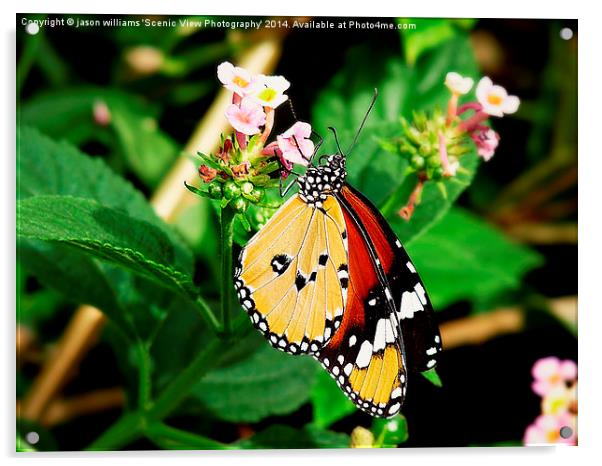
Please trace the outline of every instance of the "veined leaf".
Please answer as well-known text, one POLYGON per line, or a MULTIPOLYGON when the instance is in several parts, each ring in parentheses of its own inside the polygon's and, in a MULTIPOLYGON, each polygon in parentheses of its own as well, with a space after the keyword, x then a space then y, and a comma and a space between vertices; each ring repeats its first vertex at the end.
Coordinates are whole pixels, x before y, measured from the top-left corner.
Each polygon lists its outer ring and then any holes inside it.
POLYGON ((287 414, 297 409, 304 403, 309 400, 314 377, 317 367, 315 361, 308 357, 299 357, 293 358, 264 344, 249 357, 224 367, 216 369, 207 374, 194 389, 194 395, 215 416, 231 422, 256 422, 268 416, 287 414))
POLYGON ((442 220, 425 233, 406 245, 408 251, 428 290, 435 309, 440 309, 456 301, 464 299, 477 299, 504 291, 519 288, 524 273, 541 263, 541 257, 535 252, 521 245, 511 242, 501 233, 472 214, 460 208, 452 208, 442 220))
POLYGON ((18 235, 26 238, 54 242, 75 247, 96 257, 115 263, 184 295, 195 296, 195 290, 191 277, 184 271, 173 266, 175 254, 175 249, 164 232, 150 223, 133 218, 121 211, 103 206, 94 200, 64 196, 37 196, 19 201, 17 231, 18 235))

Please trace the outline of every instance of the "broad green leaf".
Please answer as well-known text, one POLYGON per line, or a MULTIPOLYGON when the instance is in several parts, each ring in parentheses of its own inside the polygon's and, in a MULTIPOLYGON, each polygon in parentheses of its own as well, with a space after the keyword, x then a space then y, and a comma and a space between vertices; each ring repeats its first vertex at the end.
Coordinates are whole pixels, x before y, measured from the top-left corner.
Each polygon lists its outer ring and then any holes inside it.
POLYGON ((151 223, 163 231, 175 248, 174 265, 191 273, 193 265, 193 255, 177 233, 157 216, 145 197, 128 182, 116 174, 100 159, 87 156, 66 142, 56 142, 30 127, 22 127, 17 134, 17 199, 46 194, 67 195, 82 198, 94 199, 104 206, 116 208, 127 212, 131 217, 151 223))
MULTIPOLYGON (((174 247, 175 254, 173 266, 192 274, 193 255, 177 234, 156 215, 141 193, 133 188, 131 184, 115 174, 101 160, 88 157, 65 142, 57 143, 31 128, 25 127, 18 132, 17 199, 24 199, 33 196, 57 194, 93 199, 106 206, 122 210, 136 219, 151 223, 162 230, 174 247)), ((155 324, 155 312, 150 312, 165 301, 166 295, 157 300, 157 293, 169 293, 143 279, 133 276, 122 269, 99 261, 68 246, 35 240, 21 239, 18 245, 18 257, 26 269, 45 285, 58 290, 74 303, 87 303, 100 307, 126 334, 144 337, 146 330, 155 324)))
POLYGON ((362 45, 350 51, 344 66, 321 93, 313 109, 313 125, 317 132, 325 136, 324 153, 333 153, 336 149, 333 138, 327 131, 328 126, 336 127, 344 152, 351 142, 367 110, 375 88, 379 90, 379 96, 356 146, 348 156, 347 165, 349 182, 364 194, 378 206, 388 205, 385 215, 402 241, 407 241, 437 222, 471 181, 477 165, 477 157, 474 151, 463 156, 461 160, 464 173, 445 182, 447 196, 433 183, 427 183, 421 201, 409 223, 397 215, 397 211, 405 204, 416 183, 415 175, 404 176, 408 164, 402 157, 383 151, 379 141, 401 135, 400 115, 410 119, 413 111, 423 110, 432 111, 436 108, 445 109, 449 98, 449 92, 443 82, 448 71, 456 71, 466 76, 477 77, 477 68, 467 34, 458 30, 455 36, 441 46, 422 55, 413 66, 407 65, 396 51, 362 45), (366 67, 359 67, 358 63, 371 63, 366 67))
POLYGON ((338 386, 326 371, 322 370, 317 373, 311 395, 311 399, 313 407, 313 423, 319 427, 326 428, 335 422, 356 411, 356 407, 342 392, 338 386))
POLYGON ((317 367, 314 361, 308 357, 293 357, 264 344, 249 357, 224 367, 213 370, 204 377, 194 389, 194 395, 215 417, 232 422, 256 422, 268 416, 288 414, 294 411, 309 400, 314 377, 317 367))
POLYGON ((542 263, 537 253, 521 245, 511 242, 501 233, 472 214, 460 208, 454 208, 438 223, 427 232, 406 245, 408 252, 427 287, 435 309, 440 309, 456 301, 465 299, 474 300, 520 287, 524 273, 542 263))
POLYGON ((78 145, 91 141, 100 141, 111 147, 117 154, 121 154, 136 175, 146 184, 152 187, 159 182, 175 159, 178 153, 177 144, 159 129, 157 121, 158 114, 157 109, 137 96, 122 91, 102 88, 82 87, 41 94, 27 101, 20 109, 19 115, 21 125, 30 125, 55 138, 65 139, 78 145), (106 105, 110 114, 110 121, 106 127, 99 125, 94 121, 93 111, 95 104, 102 102, 106 105))
POLYGON ((150 223, 131 217, 122 211, 106 207, 93 200, 66 196, 37 196, 18 201, 18 212, 17 235, 30 239, 54 242, 75 247, 94 256, 122 266, 129 270, 170 288, 183 295, 194 296, 195 289, 189 274, 173 265, 176 253, 173 245, 162 230, 150 223))
POLYGON ((239 441, 235 444, 240 448, 247 449, 278 449, 333 448, 349 448, 350 444, 350 438, 346 434, 333 432, 308 425, 301 429, 297 429, 284 425, 272 425, 265 430, 258 433, 247 439, 239 441))

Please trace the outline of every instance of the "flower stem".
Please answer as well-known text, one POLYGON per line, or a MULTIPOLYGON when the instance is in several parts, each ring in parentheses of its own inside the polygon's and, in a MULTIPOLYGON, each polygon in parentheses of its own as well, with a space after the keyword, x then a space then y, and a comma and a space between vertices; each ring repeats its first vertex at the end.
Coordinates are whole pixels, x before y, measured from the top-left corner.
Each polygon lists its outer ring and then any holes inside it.
POLYGON ((136 345, 138 353, 138 368, 139 376, 138 399, 138 406, 143 411, 149 407, 152 389, 151 384, 151 363, 148 348, 146 344, 142 340, 138 340, 136 345))
POLYGON ((164 424, 160 422, 151 422, 145 431, 146 435, 160 446, 166 449, 179 449, 220 450, 236 448, 200 435, 184 431, 164 424))
POLYGON ((275 116, 275 112, 273 108, 266 107, 266 121, 263 132, 260 139, 261 143, 265 144, 273 128, 275 116))
POLYGON ((484 121, 489 118, 488 114, 482 111, 480 111, 468 119, 459 124, 458 127, 461 130, 468 132, 472 131, 479 125, 484 121))
POLYGON ((144 424, 144 419, 141 413, 137 412, 131 412, 125 414, 90 445, 85 449, 89 451, 103 451, 116 450, 128 444, 142 436, 142 432, 144 424))
POLYGON ((171 382, 156 399, 154 405, 148 410, 147 417, 157 420, 161 420, 180 404, 182 400, 188 396, 190 391, 201 378, 219 362, 219 357, 227 343, 218 338, 214 338, 206 344, 203 350, 197 354, 194 360, 182 371, 171 382))
POLYGON ((209 326, 212 331, 217 335, 221 334, 223 330, 222 326, 220 322, 212 310, 206 302, 201 296, 197 296, 196 300, 192 301, 195 307, 201 315, 201 316, 209 326))
POLYGON ((226 337, 230 335, 231 331, 231 311, 233 284, 232 281, 232 255, 233 233, 233 225, 235 214, 230 208, 227 207, 221 210, 220 228, 221 266, 221 313, 223 333, 226 337))

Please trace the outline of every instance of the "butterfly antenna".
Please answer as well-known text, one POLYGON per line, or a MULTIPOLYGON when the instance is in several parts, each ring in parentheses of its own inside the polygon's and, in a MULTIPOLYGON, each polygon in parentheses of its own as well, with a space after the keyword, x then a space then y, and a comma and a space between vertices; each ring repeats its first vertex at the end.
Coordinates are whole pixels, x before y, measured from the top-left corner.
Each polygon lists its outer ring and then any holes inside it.
POLYGON ((375 104, 376 100, 378 96, 378 91, 375 87, 372 99, 372 100, 366 113, 356 134, 352 143, 347 152, 347 154, 349 154, 355 146, 359 136, 366 122, 369 115, 375 104))
POLYGON ((328 127, 328 128, 334 135, 335 140, 338 151, 338 153, 344 156, 345 155, 342 150, 339 142, 336 130, 334 127, 328 127))
POLYGON ((293 106, 292 99, 289 97, 288 101, 291 112, 294 119, 295 120, 297 120, 297 116, 293 106))

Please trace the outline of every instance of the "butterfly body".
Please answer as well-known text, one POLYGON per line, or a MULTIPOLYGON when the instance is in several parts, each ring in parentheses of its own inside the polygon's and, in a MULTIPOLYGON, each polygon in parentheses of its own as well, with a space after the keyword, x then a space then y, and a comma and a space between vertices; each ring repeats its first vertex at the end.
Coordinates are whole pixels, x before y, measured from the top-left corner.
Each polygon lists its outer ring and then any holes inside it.
POLYGON ((378 210, 363 195, 346 183, 345 156, 336 154, 328 157, 326 164, 310 168, 296 180, 300 189, 249 242, 241 253, 235 273, 235 285, 240 300, 255 326, 275 348, 294 354, 309 354, 316 358, 335 380, 343 392, 361 409, 376 417, 391 417, 398 413, 405 399, 408 371, 421 371, 434 367, 441 348, 441 341, 425 288, 400 242, 378 210))

